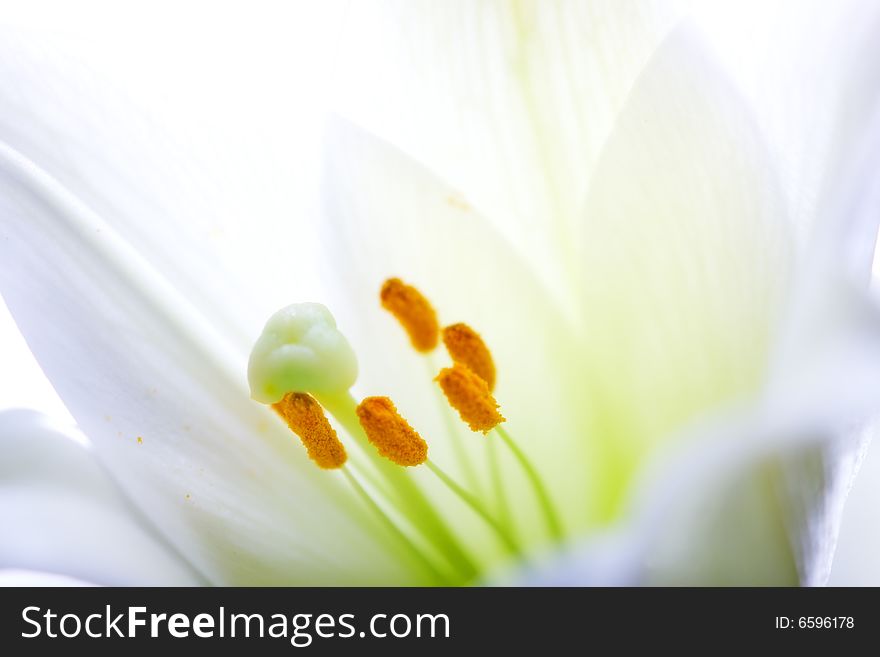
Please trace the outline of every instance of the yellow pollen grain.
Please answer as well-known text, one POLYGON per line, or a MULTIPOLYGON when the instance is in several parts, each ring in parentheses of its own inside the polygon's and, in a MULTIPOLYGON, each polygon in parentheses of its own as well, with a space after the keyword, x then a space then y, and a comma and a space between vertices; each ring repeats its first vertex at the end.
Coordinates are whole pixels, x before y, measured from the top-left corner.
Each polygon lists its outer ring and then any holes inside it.
POLYGON ((398 278, 389 278, 383 285, 380 292, 381 305, 394 316, 407 332, 414 348, 418 351, 423 353, 431 351, 437 346, 439 338, 439 326, 435 310, 430 303, 416 288, 406 284, 398 278))
POLYGON ((470 204, 465 200, 459 197, 453 195, 449 195, 446 200, 448 204, 452 207, 465 212, 470 210, 471 208, 470 204))
POLYGON ((143 444, 143 439, 141 436, 137 436, 136 440, 139 445, 142 444, 143 444))
POLYGON ((357 406, 357 414, 361 425, 370 441, 377 449, 380 455, 401 466, 417 466, 427 459, 428 446, 424 440, 399 414, 392 401, 387 397, 367 397, 357 406))
POLYGON ((347 461, 347 454, 335 431, 327 419, 320 404, 307 393, 288 393, 279 401, 271 406, 283 418, 288 426, 300 439, 306 448, 309 458, 323 469, 332 469, 341 467, 347 461))
POLYGON ((439 384, 451 406, 457 410, 462 420, 470 426, 471 430, 486 433, 505 420, 498 410, 499 406, 491 393, 485 380, 460 363, 456 363, 450 368, 444 368, 435 379, 439 384))
POLYGON ((493 359, 488 348, 478 333, 464 323, 457 323, 444 328, 442 332, 442 338, 447 351, 454 362, 463 364, 486 382, 490 392, 494 390, 496 379, 496 371, 493 359))

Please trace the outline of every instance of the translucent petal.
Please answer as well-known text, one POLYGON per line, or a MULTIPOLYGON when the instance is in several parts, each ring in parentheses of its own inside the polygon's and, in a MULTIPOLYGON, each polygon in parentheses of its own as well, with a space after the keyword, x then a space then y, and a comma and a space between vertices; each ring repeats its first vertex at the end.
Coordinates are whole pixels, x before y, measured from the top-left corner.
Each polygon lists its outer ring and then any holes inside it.
POLYGON ((102 7, 98 23, 93 12, 56 8, 52 12, 22 6, 4 16, 0 38, 0 138, 36 164, 82 200, 130 244, 228 338, 246 350, 267 316, 281 305, 305 298, 321 299, 310 255, 314 250, 309 225, 317 185, 315 164, 320 148, 321 95, 342 4, 333 0, 320 3, 273 3, 250 13, 235 7, 197 4, 186 8, 160 2, 144 11, 102 7), (193 30, 198 31, 198 47, 193 47, 193 30))
POLYGON ((35 412, 17 410, 0 413, 0 523, 4 527, 0 545, 0 569, 28 569, 52 573, 106 585, 195 585, 203 582, 199 575, 159 537, 106 474, 81 436, 73 429, 54 424, 46 417, 35 412))
MULTIPOLYGON (((840 188, 848 186, 854 173, 852 161, 858 157, 872 123, 876 123, 880 101, 880 46, 876 37, 880 26, 880 5, 869 0, 850 0, 828 3, 817 0, 779 0, 772 2, 749 1, 698 13, 700 26, 751 106, 779 169, 781 185, 797 227, 796 236, 801 244, 813 239, 828 239, 829 225, 845 226, 850 221, 845 213, 835 212, 840 188)), ((876 232, 863 241, 873 243, 876 232)))
POLYGON ((180 553, 185 554, 205 578, 216 583, 259 583, 408 582, 410 574, 382 545, 384 535, 340 481, 311 466, 299 444, 266 408, 250 400, 245 379, 247 353, 228 346, 217 330, 179 296, 175 290, 93 212, 29 161, 5 146, 0 147, 0 291, 42 368, 116 480, 180 553))
MULTIPOLYGON (((867 306, 850 314, 849 330, 838 333, 824 345, 815 344, 823 354, 788 373, 783 397, 768 390, 747 403, 726 409, 685 429, 678 438, 679 447, 658 458, 640 475, 621 521, 606 534, 583 542, 580 547, 554 556, 522 576, 527 583, 546 585, 624 584, 707 585, 822 585, 828 579, 842 507, 868 440, 876 431, 876 423, 870 420, 880 399, 880 312, 867 306)), ((854 307, 864 303, 854 297, 854 307)))
POLYGON ((0 570, 0 587, 25 587, 29 588, 42 587, 75 587, 92 586, 93 584, 65 576, 36 571, 17 569, 9 569, 5 570, 0 570))
POLYGON ((770 158, 745 105, 690 29, 682 27, 656 54, 639 79, 598 162, 584 212, 584 237, 579 264, 583 318, 583 403, 592 415, 591 432, 598 457, 604 464, 603 513, 612 515, 636 466, 663 443, 663 438, 694 418, 759 389, 766 371, 770 346, 792 267, 793 247, 787 217, 770 158))
POLYGON ((538 272, 564 291, 573 254, 572 242, 590 173, 638 74, 655 49, 683 14, 688 3, 618 0, 579 2, 541 1, 478 3, 468 1, 352 4, 346 34, 338 46, 334 108, 409 153, 448 180, 508 236, 514 246, 539 265, 538 272))

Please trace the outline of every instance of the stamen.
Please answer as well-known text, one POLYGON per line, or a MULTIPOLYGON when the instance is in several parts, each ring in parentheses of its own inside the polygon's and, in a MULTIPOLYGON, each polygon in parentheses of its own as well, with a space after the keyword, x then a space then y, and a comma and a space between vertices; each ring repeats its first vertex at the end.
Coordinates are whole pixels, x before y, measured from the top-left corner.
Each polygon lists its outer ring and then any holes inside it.
POLYGON ((450 368, 444 368, 435 379, 439 384, 451 406, 457 410, 462 420, 470 426, 471 430, 486 433, 506 420, 498 411, 499 406, 489 390, 488 383, 461 363, 456 363, 450 368))
POLYGON ((501 426, 496 428, 496 432, 508 447, 519 462, 525 473, 531 482, 543 511, 551 534, 557 541, 561 541, 563 537, 563 531, 562 526, 548 492, 535 469, 507 431, 501 426))
POLYGON ((464 323, 457 323, 444 328, 442 332, 443 341, 450 356, 454 362, 463 364, 480 377, 487 383, 489 391, 494 390, 496 378, 496 370, 490 351, 478 333, 464 323))
POLYGON ((356 407, 359 421, 370 442, 376 447, 380 455, 401 466, 415 466, 424 463, 427 458, 428 447, 426 442, 399 414, 392 401, 386 397, 367 397, 356 407))
POLYGON ((407 332, 413 347, 420 352, 430 352, 437 346, 439 337, 439 326, 435 310, 430 303, 416 288, 406 284, 398 278, 392 278, 385 281, 380 292, 381 305, 394 316, 407 332))
POLYGON ((428 571, 442 583, 448 585, 451 579, 441 571, 427 555, 416 545, 411 540, 370 495, 349 468, 343 468, 343 473, 355 492, 373 511, 394 536, 400 540, 416 559, 424 565, 428 571))
POLYGON ((479 500, 461 486, 433 462, 429 460, 425 464, 438 478, 444 484, 464 502, 474 510, 494 531, 508 550, 515 555, 521 554, 521 550, 515 538, 509 533, 508 529, 491 515, 479 500))
POLYGON ((298 435, 307 450, 309 458, 322 468, 327 469, 340 468, 347 460, 346 451, 326 417, 321 406, 316 400, 306 393, 287 393, 279 402, 272 404, 272 408, 285 420, 291 430, 298 435))
MULTIPOLYGON (((384 459, 378 452, 369 449, 369 455, 371 462, 392 487, 394 494, 392 502, 405 517, 428 538, 457 570, 464 581, 469 581, 479 572, 472 559, 459 543, 459 539, 453 534, 446 521, 429 502, 424 493, 414 480, 405 472, 384 459)), ((357 414, 358 404, 349 391, 344 395, 324 397, 320 398, 321 403, 349 434, 357 439, 362 445, 370 441, 357 414)))

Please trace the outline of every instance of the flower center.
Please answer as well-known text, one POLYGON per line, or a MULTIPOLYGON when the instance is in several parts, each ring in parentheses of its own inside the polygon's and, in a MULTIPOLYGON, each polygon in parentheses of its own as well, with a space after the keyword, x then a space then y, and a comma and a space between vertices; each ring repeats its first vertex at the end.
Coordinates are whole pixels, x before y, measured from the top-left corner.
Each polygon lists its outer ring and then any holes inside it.
MULTIPOLYGON (((510 556, 523 557, 523 546, 507 514, 503 483, 496 462, 490 472, 495 496, 494 505, 460 483, 428 457, 429 445, 399 412, 390 398, 382 396, 367 397, 358 403, 349 391, 357 376, 357 363, 353 352, 328 310, 319 304, 293 304, 272 315, 252 349, 247 372, 253 399, 270 405, 305 446, 310 459, 321 468, 340 471, 356 493, 388 529, 390 534, 439 582, 470 581, 479 571, 437 510, 405 469, 424 465, 448 491, 466 505, 487 527, 510 556), (325 415, 325 408, 366 454, 367 462, 351 463, 341 440, 325 415)), ((448 403, 471 429, 505 445, 523 471, 544 516, 550 538, 561 540, 563 533, 555 508, 539 475, 509 433, 500 426, 505 420, 493 395, 497 372, 490 350, 477 332, 462 322, 441 329, 433 306, 419 290, 395 277, 384 282, 379 295, 382 307, 391 313, 407 333, 412 347, 426 357, 438 346, 441 336, 453 366, 442 368, 435 378, 448 403)))

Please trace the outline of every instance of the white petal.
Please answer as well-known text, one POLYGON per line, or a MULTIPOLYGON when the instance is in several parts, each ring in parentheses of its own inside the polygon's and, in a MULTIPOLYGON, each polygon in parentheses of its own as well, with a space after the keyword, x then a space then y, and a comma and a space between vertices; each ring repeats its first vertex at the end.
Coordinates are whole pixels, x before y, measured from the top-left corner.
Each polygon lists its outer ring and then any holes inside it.
POLYGON ((273 583, 391 582, 408 581, 404 568, 382 545, 384 537, 337 477, 316 470, 279 420, 249 398, 245 380, 247 354, 228 347, 214 325, 209 324, 99 218, 40 169, 8 147, 0 145, 0 290, 34 354, 82 429, 90 436, 101 458, 132 499, 209 581, 220 583, 273 583))
POLYGON ((466 1, 352 4, 346 37, 340 41, 335 108, 428 165, 456 187, 510 237, 515 247, 539 264, 540 270, 556 286, 564 286, 572 252, 572 239, 591 170, 636 77, 652 53, 681 16, 687 3, 619 0, 572 2, 475 3, 466 1))
POLYGON ((780 427, 773 421, 754 419, 742 425, 731 421, 721 434, 704 441, 702 446, 691 446, 691 454, 682 457, 642 490, 630 540, 635 547, 631 576, 635 582, 655 584, 748 585, 822 585, 828 579, 842 508, 869 433, 797 420, 794 426, 780 427))
POLYGON ((584 403, 593 417, 589 436, 605 466, 602 503, 606 516, 613 514, 634 468, 662 443, 663 438, 701 414, 757 391, 766 372, 769 347, 790 274, 793 250, 785 211, 770 159, 746 107, 690 28, 680 28, 657 52, 636 85, 597 166, 584 212, 584 238, 580 265, 584 323, 584 403))
MULTIPOLYGON (((618 525, 559 554, 547 557, 531 570, 513 577, 515 581, 542 586, 698 585, 723 586, 823 584, 827 576, 836 539, 838 512, 851 481, 852 471, 838 472, 839 456, 826 451, 825 440, 840 439, 802 426, 798 437, 804 444, 779 452, 773 451, 780 437, 755 427, 737 427, 742 433, 727 435, 722 449, 704 435, 696 445, 690 445, 690 453, 663 469, 655 482, 641 491, 640 505, 618 525), (715 454, 729 458, 746 445, 753 451, 746 463, 735 457, 733 463, 718 463, 715 454), (756 436, 764 442, 764 449, 756 449, 756 436)), ((857 460, 863 443, 855 440, 846 445, 848 458, 857 460)))
POLYGON ((4 376, 0 377, 0 410, 7 410, 13 408, 29 408, 69 424, 76 424, 30 352, 8 309, 0 296, 0 359, 4 364, 4 376))
MULTIPOLYGON (((489 346, 498 366, 497 396, 510 428, 545 477, 572 527, 582 527, 588 520, 581 505, 585 493, 584 472, 578 464, 586 464, 577 427, 579 406, 572 401, 578 370, 570 366, 575 343, 571 328, 552 293, 543 287, 534 272, 491 225, 452 188, 391 145, 340 119, 329 124, 325 178, 325 231, 328 257, 326 277, 338 285, 340 305, 332 308, 361 361, 358 389, 363 395, 390 395, 400 410, 429 441, 432 459, 457 471, 442 413, 449 411, 432 378, 448 359, 441 345, 431 364, 413 350, 395 319, 380 307, 379 291, 384 280, 395 275, 419 288, 432 301, 443 325, 464 321, 481 334, 489 346)), ((506 474, 525 526, 535 525, 531 488, 514 465, 506 474)), ((455 416, 453 423, 462 430, 466 453, 486 482, 485 437, 469 432, 455 416)), ((530 537, 537 540, 544 532, 531 529, 530 537)))
POLYGON ((875 413, 880 396, 880 318, 875 309, 855 322, 852 333, 861 333, 864 339, 856 343, 841 333, 835 358, 822 358, 798 371, 789 372, 784 400, 775 395, 758 398, 743 406, 726 410, 685 430, 677 442, 681 445, 641 475, 626 516, 610 533, 552 558, 524 576, 533 585, 638 584, 761 585, 824 584, 830 570, 842 506, 868 439, 876 430, 876 423, 864 421, 875 413))
MULTIPOLYGON (((876 37, 880 28, 880 5, 870 0, 845 0, 829 3, 818 0, 783 0, 779 1, 735 3, 700 15, 700 24, 753 109, 778 166, 787 201, 797 225, 797 238, 802 242, 829 239, 829 223, 845 229, 849 221, 847 215, 836 211, 841 187, 850 185, 855 172, 853 165, 880 110, 880 43, 876 37)), ((873 177, 874 171, 863 171, 860 177, 873 177)), ((867 238, 873 244, 874 234, 867 238)))
POLYGON ((267 316, 283 304, 314 297, 320 288, 310 255, 315 251, 309 225, 316 188, 322 111, 320 95, 342 5, 332 1, 319 4, 279 3, 255 12, 233 6, 156 4, 147 11, 121 11, 109 5, 99 10, 103 20, 95 22, 93 12, 37 11, 31 23, 23 6, 19 16, 9 14, 0 30, 0 139, 42 168, 103 218, 204 315, 216 322, 218 330, 246 350, 267 316))
POLYGON ((47 417, 28 411, 6 411, 0 415, 0 524, 4 528, 0 542, 0 569, 27 569, 48 572, 106 585, 194 585, 204 581, 144 521, 97 462, 81 436, 72 429, 53 424, 47 417))
POLYGON ((837 547, 835 551, 832 571, 827 583, 831 586, 876 586, 880 579, 880 562, 875 558, 880 551, 880 522, 878 522, 877 487, 880 480, 880 450, 876 450, 876 439, 873 448, 869 448, 860 466, 858 475, 847 498, 840 523, 840 533, 837 547))
POLYGON ((42 572, 17 569, 11 569, 7 570, 0 570, 0 587, 82 587, 93 586, 92 583, 74 579, 69 577, 42 572))

